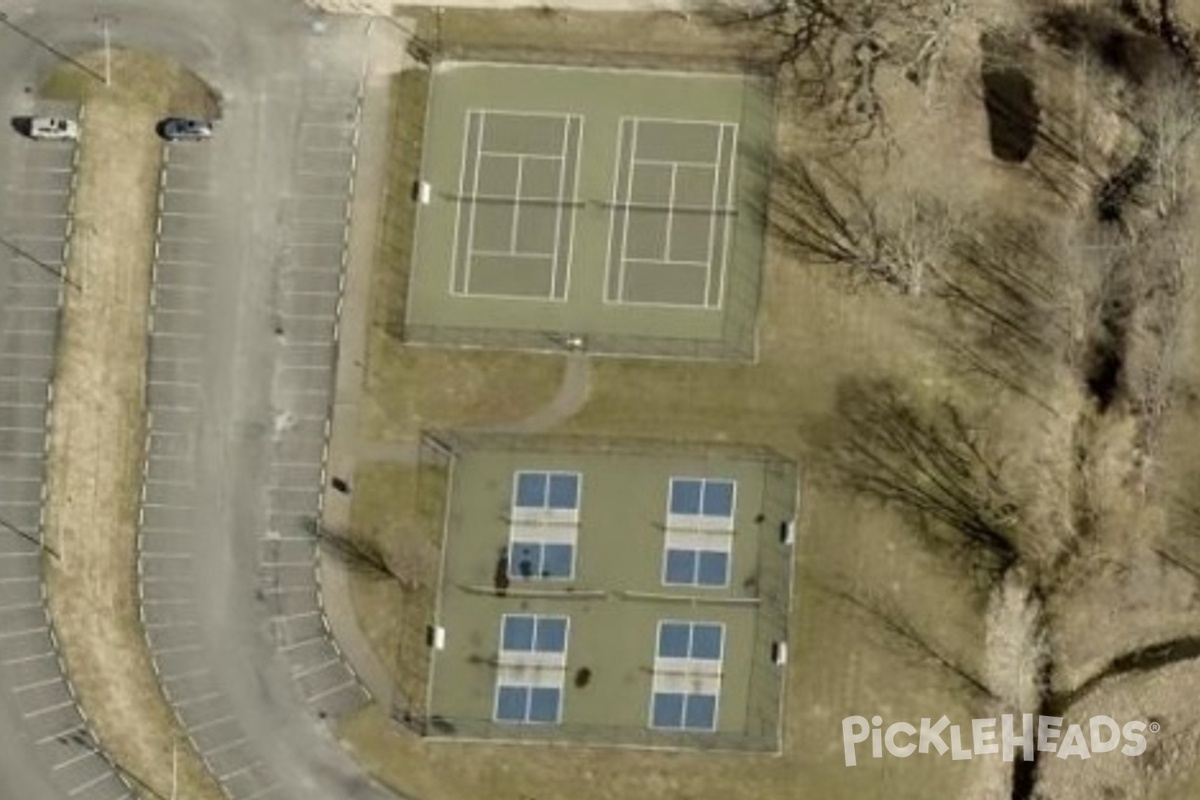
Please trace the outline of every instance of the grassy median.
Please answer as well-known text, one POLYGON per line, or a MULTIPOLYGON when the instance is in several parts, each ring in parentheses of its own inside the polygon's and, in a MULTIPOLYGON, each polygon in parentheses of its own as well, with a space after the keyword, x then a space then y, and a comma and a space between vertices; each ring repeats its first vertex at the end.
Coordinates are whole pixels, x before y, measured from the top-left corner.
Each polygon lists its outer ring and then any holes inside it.
MULTIPOLYGON (((61 316, 47 480, 46 537, 62 558, 46 560, 49 601, 66 666, 101 744, 127 774, 159 796, 172 795, 172 743, 183 735, 156 681, 140 624, 137 601, 136 538, 145 423, 144 390, 147 343, 147 316, 162 145, 155 132, 155 123, 170 111, 209 101, 209 94, 199 80, 169 61, 139 53, 114 51, 111 87, 67 65, 49 78, 43 92, 81 100, 82 118, 73 229, 67 270, 78 289, 68 287, 61 316)), ((178 787, 180 796, 202 799, 222 797, 219 788, 190 750, 180 748, 178 787)), ((83 60, 102 72, 103 58, 92 54, 83 60)))

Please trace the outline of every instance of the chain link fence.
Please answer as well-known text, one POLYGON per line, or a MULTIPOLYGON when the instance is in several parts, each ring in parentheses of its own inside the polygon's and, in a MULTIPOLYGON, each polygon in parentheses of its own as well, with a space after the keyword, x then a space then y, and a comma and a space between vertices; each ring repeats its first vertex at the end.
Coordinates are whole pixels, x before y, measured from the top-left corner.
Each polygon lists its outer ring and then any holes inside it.
MULTIPOLYGON (((438 476, 443 488, 444 531, 452 536, 456 520, 452 497, 454 464, 458 459, 475 451, 630 456, 675 456, 692 459, 727 458, 756 461, 762 464, 764 477, 757 518, 757 567, 752 597, 705 599, 703 603, 751 603, 756 609, 744 725, 742 730, 682 733, 625 725, 562 723, 551 726, 523 726, 499 723, 484 718, 440 716, 431 707, 428 694, 398 693, 392 716, 397 724, 418 735, 434 739, 529 742, 559 741, 586 745, 747 752, 781 752, 787 665, 779 654, 786 651, 790 627, 794 553, 791 539, 798 510, 798 469, 796 463, 769 448, 719 443, 560 435, 534 436, 484 431, 437 431, 424 434, 421 452, 422 468, 438 476)), ((421 671, 426 689, 431 689, 428 679, 431 667, 429 639, 422 640, 422 653, 402 652, 397 657, 406 662, 401 673, 410 677, 421 671)), ((423 638, 437 625, 436 610, 432 619, 404 621, 406 625, 418 625, 423 638)), ((401 637, 403 641, 416 642, 415 636, 401 637)))

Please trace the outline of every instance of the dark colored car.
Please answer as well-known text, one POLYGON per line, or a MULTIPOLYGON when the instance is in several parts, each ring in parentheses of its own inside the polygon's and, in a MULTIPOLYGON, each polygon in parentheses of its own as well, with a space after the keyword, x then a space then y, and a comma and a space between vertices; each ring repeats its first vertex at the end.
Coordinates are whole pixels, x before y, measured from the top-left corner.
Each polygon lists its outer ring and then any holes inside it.
POLYGON ((213 133, 213 127, 211 122, 205 120, 177 117, 172 117, 164 120, 159 126, 159 134, 168 141, 201 141, 210 138, 213 133))

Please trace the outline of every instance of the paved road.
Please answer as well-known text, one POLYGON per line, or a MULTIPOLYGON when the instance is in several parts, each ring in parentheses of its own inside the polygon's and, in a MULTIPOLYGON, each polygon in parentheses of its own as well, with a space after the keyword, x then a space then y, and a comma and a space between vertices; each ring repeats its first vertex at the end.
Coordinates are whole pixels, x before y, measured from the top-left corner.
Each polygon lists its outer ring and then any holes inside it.
MULTIPOLYGON (((72 53, 99 42, 98 14, 110 17, 114 44, 167 51, 208 79, 222 93, 224 114, 214 141, 186 149, 171 145, 165 172, 148 396, 152 406, 142 560, 145 628, 169 697, 230 797, 387 798, 337 746, 318 714, 335 715, 362 703, 364 696, 325 636, 311 567, 312 547, 295 538, 316 506, 322 475, 324 412, 332 379, 332 328, 337 309, 346 194, 350 188, 366 23, 359 19, 329 19, 321 27, 300 3, 285 0, 112 2, 17 3, 0 0, 0 12, 72 53)), ((26 727, 0 727, 0 797, 65 797, 43 786, 46 770, 5 747, 7 737, 30 738, 26 727)), ((31 44, 0 32, 0 98, 11 108, 44 58, 31 44), (24 66, 6 73, 5 62, 24 66)), ((0 714, 23 713, 10 691, 0 699, 0 714)), ((0 668, 0 680, 12 687, 12 676, 0 668)))

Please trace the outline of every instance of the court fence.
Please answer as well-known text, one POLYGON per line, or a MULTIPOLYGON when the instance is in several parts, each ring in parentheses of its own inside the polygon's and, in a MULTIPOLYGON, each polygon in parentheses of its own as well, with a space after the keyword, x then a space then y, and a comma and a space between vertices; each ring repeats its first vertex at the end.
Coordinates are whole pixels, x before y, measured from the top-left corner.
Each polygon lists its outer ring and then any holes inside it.
POLYGON ((449 504, 449 489, 454 453, 435 436, 422 436, 418 452, 415 505, 411 510, 415 538, 428 544, 431 564, 422 559, 421 569, 434 573, 404 587, 398 612, 398 633, 393 668, 392 718, 408 729, 421 734, 421 726, 415 723, 427 716, 431 652, 428 633, 436 615, 438 586, 437 574, 444 544, 444 534, 449 504))
POLYGON ((524 43, 519 44, 446 41, 438 42, 431 37, 410 40, 409 53, 416 61, 431 66, 450 61, 467 61, 621 69, 635 69, 706 73, 748 74, 772 78, 779 73, 780 60, 754 52, 728 50, 721 52, 668 52, 643 49, 531 47, 524 43))
MULTIPOLYGON (((756 609, 744 728, 740 731, 676 732, 624 725, 562 723, 551 726, 520 726, 474 717, 450 717, 434 714, 427 695, 423 700, 398 693, 391 719, 405 730, 431 740, 506 742, 554 742, 584 745, 655 749, 682 749, 777 754, 782 752, 787 675, 786 651, 791 627, 794 568, 793 533, 798 511, 799 471, 795 462, 768 447, 727 443, 561 435, 520 435, 500 431, 426 431, 421 445, 422 462, 441 475, 451 476, 447 488, 452 484, 455 460, 474 451, 600 454, 639 456, 671 455, 697 459, 727 457, 761 462, 764 472, 759 519, 767 522, 760 527, 754 602, 756 609)), ((427 645, 424 653, 400 654, 409 661, 405 673, 430 669, 432 659, 427 645)), ((451 536, 456 521, 452 501, 446 500, 445 532, 451 536)), ((432 631, 438 620, 428 618, 424 629, 432 631)), ((425 685, 431 691, 431 683, 426 676, 425 685)))
MULTIPOLYGON (((408 344, 485 349, 508 349, 550 352, 579 349, 593 355, 721 361, 753 361, 757 359, 759 314, 768 232, 763 208, 766 201, 752 197, 736 200, 734 208, 724 212, 733 216, 750 215, 744 223, 731 225, 724 279, 720 333, 706 338, 631 333, 500 327, 410 321, 406 305, 411 301, 412 247, 401 255, 404 296, 398 300, 386 326, 389 333, 408 344)), ((426 64, 435 64, 445 61, 514 63, 535 66, 569 66, 681 71, 693 73, 739 74, 760 78, 745 93, 739 122, 743 129, 773 131, 778 61, 732 47, 709 53, 676 53, 648 50, 533 47, 500 43, 457 42, 448 37, 436 45, 431 37, 412 40, 426 64)), ((769 191, 770 164, 760 151, 771 153, 773 134, 767 133, 767 141, 754 147, 739 145, 739 152, 744 150, 747 166, 733 166, 738 185, 745 176, 763 184, 763 196, 769 191)), ((420 175, 415 164, 403 185, 415 185, 420 175)), ((413 202, 411 223, 415 229, 416 206, 413 202)))

